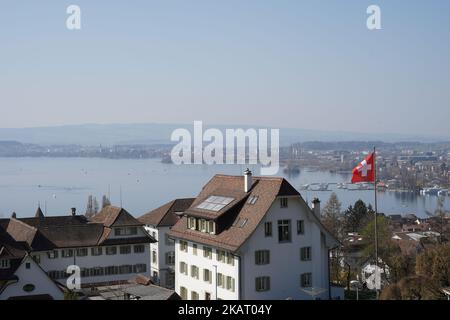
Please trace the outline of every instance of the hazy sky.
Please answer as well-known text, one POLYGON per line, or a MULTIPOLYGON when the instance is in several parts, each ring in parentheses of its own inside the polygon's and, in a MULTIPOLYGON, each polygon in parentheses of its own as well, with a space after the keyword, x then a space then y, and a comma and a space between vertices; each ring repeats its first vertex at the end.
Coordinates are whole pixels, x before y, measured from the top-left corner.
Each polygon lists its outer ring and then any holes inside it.
POLYGON ((97 1, 0 0, 0 127, 19 127, 90 123, 168 122, 179 123, 201 120, 207 123, 264 125, 312 129, 450 135, 450 0, 371 1, 311 0, 221 0, 97 1), (71 4, 80 5, 82 12, 82 31, 69 31, 66 27, 66 7, 71 4), (382 31, 369 31, 366 27, 366 10, 369 4, 378 4, 382 11, 382 31))

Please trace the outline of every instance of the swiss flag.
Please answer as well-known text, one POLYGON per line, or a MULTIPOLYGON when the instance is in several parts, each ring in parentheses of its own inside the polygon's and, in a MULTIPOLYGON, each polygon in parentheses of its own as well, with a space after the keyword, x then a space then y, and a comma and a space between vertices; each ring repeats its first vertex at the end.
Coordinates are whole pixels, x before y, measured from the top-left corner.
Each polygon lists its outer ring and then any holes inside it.
POLYGON ((353 174, 351 182, 353 183, 364 182, 374 182, 375 180, 374 163, 374 152, 373 152, 367 156, 360 164, 353 169, 352 174, 353 174))

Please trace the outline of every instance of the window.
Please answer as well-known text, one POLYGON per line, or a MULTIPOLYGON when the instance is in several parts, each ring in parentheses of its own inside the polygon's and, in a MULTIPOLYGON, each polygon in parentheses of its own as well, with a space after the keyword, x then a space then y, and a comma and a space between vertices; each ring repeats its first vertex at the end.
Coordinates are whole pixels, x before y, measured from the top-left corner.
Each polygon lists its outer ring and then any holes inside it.
POLYGON ((131 252, 131 246, 127 245, 129 246, 120 246, 120 254, 130 254, 131 252))
POLYGON ((282 197, 284 198, 280 198, 280 207, 283 208, 287 208, 288 206, 288 198, 282 197))
POLYGON ((217 261, 221 262, 225 262, 225 255, 226 255, 225 251, 221 250, 216 250, 217 261))
POLYGON ((255 280, 255 288, 257 292, 269 291, 270 289, 270 277, 262 276, 264 277, 257 277, 255 280))
POLYGON ((188 217, 188 228, 192 230, 196 230, 197 229, 197 225, 196 221, 197 221, 195 217, 188 217))
POLYGON ((281 243, 286 242, 290 242, 291 240, 291 221, 289 220, 278 220, 278 232, 279 242, 281 243))
POLYGON ((196 278, 194 279, 199 279, 199 268, 197 266, 193 265, 191 267, 191 277, 196 278))
POLYGON ((180 273, 187 275, 188 275, 187 264, 184 262, 180 262, 180 273))
POLYGON ((270 263, 270 251, 268 250, 257 250, 259 251, 255 251, 255 264, 258 265, 265 265, 270 263))
POLYGON ((253 195, 249 197, 247 201, 247 203, 252 205, 255 204, 258 199, 258 196, 254 195, 253 195))
POLYGON ((217 196, 210 196, 204 201, 199 205, 196 208, 201 209, 213 211, 219 211, 230 203, 234 200, 234 198, 217 196))
POLYGON ((225 277, 222 273, 218 273, 217 276, 217 286, 223 288, 225 288, 225 277))
POLYGON ((226 289, 231 291, 234 292, 235 290, 235 279, 229 276, 227 276, 226 279, 226 289))
POLYGON ((31 265, 28 261, 25 266, 26 266, 26 269, 30 269, 31 265))
POLYGON ((297 223, 297 234, 304 234, 304 220, 298 220, 297 223))
POLYGON ((103 252, 102 247, 95 247, 91 248, 91 255, 94 256, 99 256, 103 254, 103 252))
POLYGON ((201 232, 206 232, 206 228, 207 228, 206 226, 207 224, 205 219, 200 219, 199 222, 199 228, 201 232))
POLYGON ((157 254, 155 250, 153 250, 152 253, 152 263, 157 263, 157 254))
POLYGON ((113 266, 108 266, 106 267, 105 268, 105 275, 113 275, 117 274, 118 270, 117 271, 117 267, 113 266))
POLYGON ((203 256, 206 258, 212 259, 212 248, 204 246, 203 247, 203 256))
POLYGON ((305 273, 301 275, 301 287, 312 287, 312 273, 305 273))
POLYGON ((72 249, 63 249, 62 252, 62 257, 65 258, 73 257, 73 253, 74 253, 72 249))
POLYGON ((134 253, 144 253, 145 251, 145 246, 143 245, 134 245, 134 253))
POLYGON ((188 290, 184 287, 180 287, 180 296, 183 300, 187 300, 188 298, 188 290))
POLYGON ((106 247, 106 255, 116 255, 117 253, 117 247, 106 247))
POLYGON ((122 274, 127 274, 132 273, 133 268, 132 267, 131 265, 121 265, 119 268, 119 273, 122 274))
POLYGON ((300 259, 303 261, 310 261, 311 259, 311 247, 302 247, 300 250, 300 259))
POLYGON ((233 265, 234 267, 234 257, 231 253, 227 252, 226 256, 227 260, 227 264, 233 265))
POLYGON ((205 300, 211 300, 211 293, 207 292, 205 292, 205 300))
POLYGON ((193 244, 192 248, 193 246, 193 255, 197 255, 197 244, 193 244))
POLYGON ((86 248, 81 248, 76 250, 76 255, 80 257, 87 256, 88 254, 88 249, 86 248))
POLYGON ((170 238, 168 234, 166 234, 165 237, 165 244, 168 245, 174 245, 174 240, 170 238))
POLYGON ((152 276, 153 280, 154 283, 158 283, 159 282, 158 279, 158 273, 157 271, 153 271, 153 272, 152 276))
POLYGON ((265 230, 265 237, 272 237, 272 222, 265 222, 264 226, 265 230))
POLYGON ((208 270, 209 269, 204 269, 203 276, 203 280, 206 282, 212 283, 212 271, 208 270))
POLYGON ((6 269, 10 268, 10 263, 8 259, 1 259, 0 262, 0 269, 6 269))
POLYGON ((54 259, 58 258, 58 251, 56 250, 54 250, 47 253, 49 259, 54 259))
POLYGON ((119 236, 136 235, 137 233, 137 227, 124 227, 120 228, 115 228, 114 230, 115 236, 119 236))
POLYGON ((104 268, 100 267, 93 267, 95 268, 90 268, 90 276, 103 276, 104 274, 104 268))
POLYGON ((169 265, 174 265, 175 263, 175 252, 173 251, 169 252, 167 252, 166 255, 166 264, 169 265))
POLYGON ((215 222, 213 221, 208 221, 207 224, 207 232, 211 234, 215 234, 215 222))
POLYGON ((134 267, 135 274, 136 273, 145 273, 147 271, 147 267, 146 264, 136 264, 134 267))
POLYGON ((193 291, 191 293, 191 300, 199 300, 199 294, 197 292, 193 291))
POLYGON ((186 252, 188 252, 188 242, 186 241, 180 240, 180 250, 186 252))
POLYGON ((33 258, 35 262, 39 264, 40 262, 40 255, 36 254, 38 255, 33 255, 32 258, 33 258))

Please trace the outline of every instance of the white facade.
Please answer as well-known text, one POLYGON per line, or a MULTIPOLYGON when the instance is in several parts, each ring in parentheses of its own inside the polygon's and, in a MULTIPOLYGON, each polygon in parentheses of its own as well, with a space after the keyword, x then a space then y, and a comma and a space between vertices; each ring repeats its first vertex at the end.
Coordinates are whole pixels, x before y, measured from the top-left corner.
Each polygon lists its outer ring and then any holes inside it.
POLYGON ((175 285, 175 267, 174 263, 175 259, 175 244, 174 240, 168 238, 168 233, 171 227, 162 227, 146 226, 145 228, 147 232, 155 238, 158 242, 150 244, 150 260, 151 270, 150 274, 155 284, 165 287, 173 289, 175 285))
POLYGON ((64 299, 64 294, 62 291, 30 257, 26 257, 18 268, 15 273, 18 279, 18 282, 13 282, 5 287, 3 291, 0 292, 0 300, 6 300, 12 297, 21 297, 43 295, 49 295, 55 300, 60 300, 64 299))
MULTIPOLYGON (((82 273, 81 284, 87 284, 126 280, 137 274, 142 274, 148 277, 150 276, 150 247, 149 243, 137 243, 133 244, 132 241, 128 240, 130 244, 72 248, 60 248, 50 251, 33 251, 32 255, 43 269, 54 279, 65 284, 67 276, 64 272, 71 265, 76 265, 80 268, 82 273), (72 253, 70 257, 63 257, 63 251, 67 252, 69 249, 72 253), (57 251, 57 258, 49 258, 53 251, 57 251), (82 253, 77 251, 88 251, 82 253), (94 252, 97 251, 97 256, 94 252)), ((136 235, 118 236, 112 232, 108 238, 112 240, 122 238, 132 239, 134 237, 141 237, 145 235, 145 230, 139 226, 136 235)))
POLYGON ((208 297, 212 299, 248 300, 253 299, 259 300, 270 299, 312 299, 316 298, 329 299, 329 273, 328 250, 329 244, 325 243, 326 237, 317 219, 308 207, 298 196, 288 197, 288 204, 286 208, 281 208, 280 199, 276 199, 262 221, 250 237, 233 256, 233 264, 217 261, 217 248, 212 247, 212 260, 203 256, 203 244, 188 241, 187 252, 181 249, 183 240, 177 239, 175 247, 176 253, 176 283, 175 290, 184 299, 198 298, 202 300, 208 297), (280 244, 278 236, 278 221, 289 221, 290 227, 290 240, 280 244), (261 250, 269 251, 269 263, 256 265, 256 252, 261 250), (234 287, 226 283, 225 288, 216 285, 218 273, 230 277, 234 287), (203 269, 212 270, 212 282, 203 281, 203 269), (265 228, 265 222, 272 222, 272 236, 266 236, 265 228), (192 276, 192 266, 199 266, 199 280, 192 276), (306 261, 301 260, 301 248, 311 248, 302 250, 308 251, 306 261), (187 275, 180 270, 182 262, 187 263, 187 275), (303 232, 297 233, 297 221, 304 221, 299 223, 303 232), (308 284, 303 288, 301 284, 302 275, 308 284), (266 289, 260 282, 270 283, 266 289), (196 256, 192 247, 197 244, 196 256), (311 296, 310 291, 320 292, 311 296), (267 277, 262 279, 258 277, 267 277))
POLYGON ((235 300, 239 299, 239 295, 238 286, 240 273, 239 272, 239 257, 229 254, 232 262, 222 261, 218 261, 217 256, 217 248, 215 248, 197 243, 188 242, 187 251, 181 250, 180 245, 180 240, 177 239, 175 246, 176 254, 175 273, 176 275, 175 280, 176 284, 175 289, 178 294, 184 299, 181 287, 186 288, 187 292, 187 299, 193 300, 192 292, 197 293, 200 300, 206 300, 208 295, 211 300, 221 299, 224 300, 235 300), (216 285, 217 281, 217 276, 220 274, 224 275, 224 285, 216 285), (204 247, 213 249, 210 258, 204 256, 204 247), (198 279, 192 275, 192 266, 198 267, 198 279), (205 281, 204 275, 205 270, 211 273, 211 281, 205 281), (181 263, 185 263, 187 267, 187 275, 180 271, 181 263), (227 290, 227 277, 231 277, 231 282, 227 290), (195 255, 194 246, 197 245, 197 252, 195 255))

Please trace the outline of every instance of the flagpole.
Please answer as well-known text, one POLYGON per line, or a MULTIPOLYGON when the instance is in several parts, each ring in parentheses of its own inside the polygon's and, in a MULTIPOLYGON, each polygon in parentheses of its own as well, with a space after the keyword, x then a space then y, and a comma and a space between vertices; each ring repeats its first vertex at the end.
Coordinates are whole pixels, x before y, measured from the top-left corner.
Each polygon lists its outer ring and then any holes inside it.
MULTIPOLYGON (((378 213, 377 206, 377 178, 376 157, 376 149, 374 145, 373 163, 374 165, 374 186, 375 214, 374 220, 375 244, 375 278, 376 296, 378 300, 379 294, 379 290, 377 284, 378 262, 378 243, 377 222, 377 217, 378 213)), ((381 278, 380 280, 380 286, 381 284, 381 278)))

